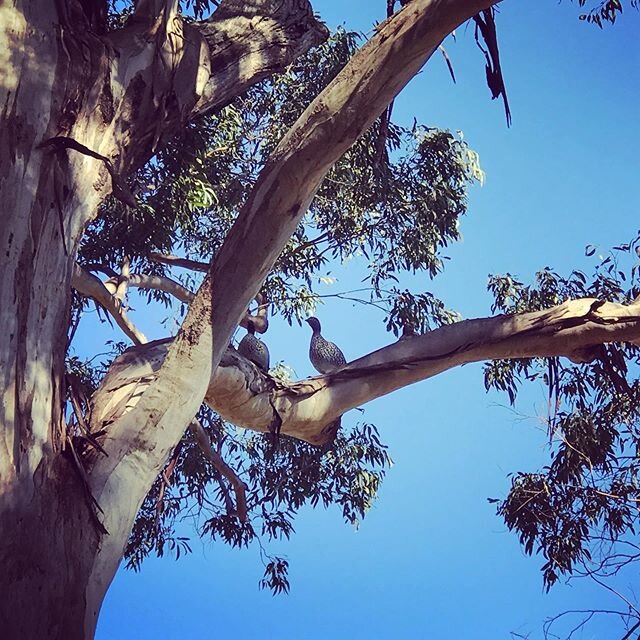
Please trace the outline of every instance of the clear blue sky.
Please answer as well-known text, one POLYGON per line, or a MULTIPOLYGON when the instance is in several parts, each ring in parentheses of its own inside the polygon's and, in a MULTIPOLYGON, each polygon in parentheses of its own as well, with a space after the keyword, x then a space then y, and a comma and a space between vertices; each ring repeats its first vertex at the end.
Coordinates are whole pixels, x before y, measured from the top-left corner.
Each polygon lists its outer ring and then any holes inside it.
MULTIPOLYGON (((539 571, 542 558, 524 556, 515 537, 507 531, 485 498, 505 496, 510 471, 536 469, 547 461, 546 435, 535 415, 545 415, 545 390, 533 386, 523 396, 514 414, 503 397, 484 394, 480 365, 452 371, 368 404, 363 418, 377 425, 395 460, 374 507, 357 531, 344 524, 337 509, 306 511, 296 520, 296 534, 290 542, 269 545, 269 550, 289 557, 291 594, 274 597, 256 586, 263 572, 257 547, 239 551, 199 541, 192 530, 193 555, 178 561, 149 559, 140 574, 120 570, 107 597, 98 628, 98 640, 210 638, 305 640, 333 638, 510 638, 511 631, 539 639, 543 618, 571 608, 599 608, 619 604, 603 591, 583 581, 557 586, 545 595, 539 571)), ((467 318, 490 314, 487 274, 509 271, 528 281, 537 269, 547 265, 563 270, 580 266, 589 271, 597 257, 584 258, 584 245, 593 243, 604 249, 630 238, 637 231, 640 70, 640 14, 629 9, 615 26, 600 30, 577 20, 578 3, 545 1, 526 2, 504 1, 498 21, 503 68, 513 115, 513 126, 507 130, 500 101, 491 101, 484 79, 484 62, 473 41, 473 29, 463 28, 445 44, 458 78, 454 86, 442 58, 437 54, 396 101, 395 118, 461 131, 479 155, 487 177, 484 187, 473 189, 462 228, 464 241, 450 249, 448 271, 434 282, 418 276, 413 285, 436 293, 467 318)), ((350 360, 390 342, 378 313, 333 300, 318 310, 326 336, 342 345, 350 360)), ((386 2, 314 0, 314 7, 328 24, 366 32, 383 17, 386 2)), ((274 322, 267 336, 273 360, 286 360, 301 377, 313 373, 306 357, 309 329, 274 322)), ((359 286, 357 268, 334 271, 340 280, 327 293, 359 286)), ((161 337, 165 331, 141 313, 136 318, 150 337, 161 337)), ((606 620, 579 637, 608 638, 606 620)))

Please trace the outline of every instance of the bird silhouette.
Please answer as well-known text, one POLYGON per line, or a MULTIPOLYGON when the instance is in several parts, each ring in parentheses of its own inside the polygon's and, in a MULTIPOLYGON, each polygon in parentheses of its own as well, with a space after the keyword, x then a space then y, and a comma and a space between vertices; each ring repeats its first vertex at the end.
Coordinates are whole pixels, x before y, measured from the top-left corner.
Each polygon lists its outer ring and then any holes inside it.
POLYGON ((345 357, 341 350, 332 342, 326 340, 321 334, 321 326, 319 320, 314 317, 310 317, 306 321, 311 327, 313 331, 310 343, 309 352, 310 360, 313 366, 319 373, 324 374, 329 373, 345 365, 346 361, 345 357))
POLYGON ((240 342, 237 349, 240 354, 255 364, 263 371, 268 371, 270 358, 267 346, 259 338, 255 336, 255 327, 253 321, 247 321, 247 333, 240 342))
POLYGON ((399 341, 404 341, 414 337, 417 335, 414 326, 410 324, 403 324, 403 330, 402 335, 399 339, 399 341))

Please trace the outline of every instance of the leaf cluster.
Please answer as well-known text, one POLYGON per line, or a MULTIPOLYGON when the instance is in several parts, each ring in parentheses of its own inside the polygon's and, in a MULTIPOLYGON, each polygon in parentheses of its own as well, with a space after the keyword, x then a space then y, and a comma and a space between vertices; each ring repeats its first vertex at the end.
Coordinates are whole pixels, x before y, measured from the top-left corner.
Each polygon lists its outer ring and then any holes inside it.
MULTIPOLYGON (((510 529, 516 532, 527 553, 540 552, 545 559, 542 569, 545 586, 549 588, 563 575, 577 574, 609 576, 620 564, 616 546, 628 544, 638 525, 640 492, 638 455, 640 451, 640 385, 637 379, 640 351, 632 344, 602 346, 590 351, 587 363, 573 364, 558 358, 499 361, 485 366, 485 386, 507 392, 513 404, 522 380, 539 380, 548 390, 548 413, 546 421, 550 439, 551 463, 539 472, 521 472, 514 475, 508 496, 498 504, 498 512, 510 529)), ((616 247, 607 256, 601 256, 590 279, 582 271, 574 271, 565 278, 547 267, 537 274, 533 285, 525 286, 510 274, 491 278, 489 288, 494 296, 494 309, 509 313, 539 310, 576 297, 591 297, 629 304, 640 292, 639 271, 640 235, 630 242, 616 247)), ((586 251, 588 257, 596 255, 596 248, 589 246, 586 251)))
POLYGON ((357 525, 373 504, 383 478, 392 461, 373 424, 362 424, 339 432, 332 447, 326 451, 284 436, 275 450, 270 436, 243 431, 227 424, 207 408, 203 408, 198 416, 211 440, 213 446, 235 472, 246 488, 248 518, 243 522, 238 515, 233 487, 225 476, 208 462, 191 432, 187 432, 144 501, 133 528, 125 554, 128 568, 139 569, 145 557, 152 553, 162 556, 171 551, 177 559, 188 547, 188 538, 181 523, 189 519, 200 535, 237 547, 246 547, 255 542, 260 546, 266 573, 260 583, 277 593, 288 590, 286 560, 266 556, 262 543, 290 537, 294 531, 293 519, 304 506, 337 506, 348 523, 357 525))

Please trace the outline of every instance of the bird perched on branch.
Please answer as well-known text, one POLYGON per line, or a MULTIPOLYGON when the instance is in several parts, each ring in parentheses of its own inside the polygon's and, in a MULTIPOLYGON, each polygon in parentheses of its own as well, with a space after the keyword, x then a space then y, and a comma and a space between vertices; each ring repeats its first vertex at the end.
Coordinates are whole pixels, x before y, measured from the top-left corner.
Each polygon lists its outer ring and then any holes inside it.
POLYGON ((309 354, 310 359, 313 366, 319 373, 325 374, 341 367, 347 363, 344 355, 340 349, 332 342, 326 340, 321 334, 321 326, 319 320, 314 317, 310 317, 305 321, 311 326, 313 333, 310 343, 309 354))
POLYGON ((268 348, 259 338, 255 336, 255 327, 253 321, 247 321, 247 334, 243 337, 238 346, 238 352, 243 356, 254 363, 259 368, 264 371, 268 371, 270 358, 268 348))

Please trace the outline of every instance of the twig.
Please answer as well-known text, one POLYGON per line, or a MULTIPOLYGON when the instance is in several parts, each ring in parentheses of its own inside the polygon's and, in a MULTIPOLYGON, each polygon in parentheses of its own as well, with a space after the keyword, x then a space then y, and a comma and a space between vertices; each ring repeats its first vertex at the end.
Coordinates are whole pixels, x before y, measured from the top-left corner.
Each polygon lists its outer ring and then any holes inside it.
POLYGON ((449 57, 443 45, 440 45, 438 48, 442 54, 444 58, 451 76, 453 83, 456 83, 456 79, 453 66, 449 57))
POLYGON ((206 458, 232 485, 236 498, 236 514, 241 522, 245 524, 247 517, 246 486, 237 475, 222 458, 218 452, 212 448, 210 438, 202 426, 197 420, 193 420, 189 426, 196 439, 196 441, 206 458))

